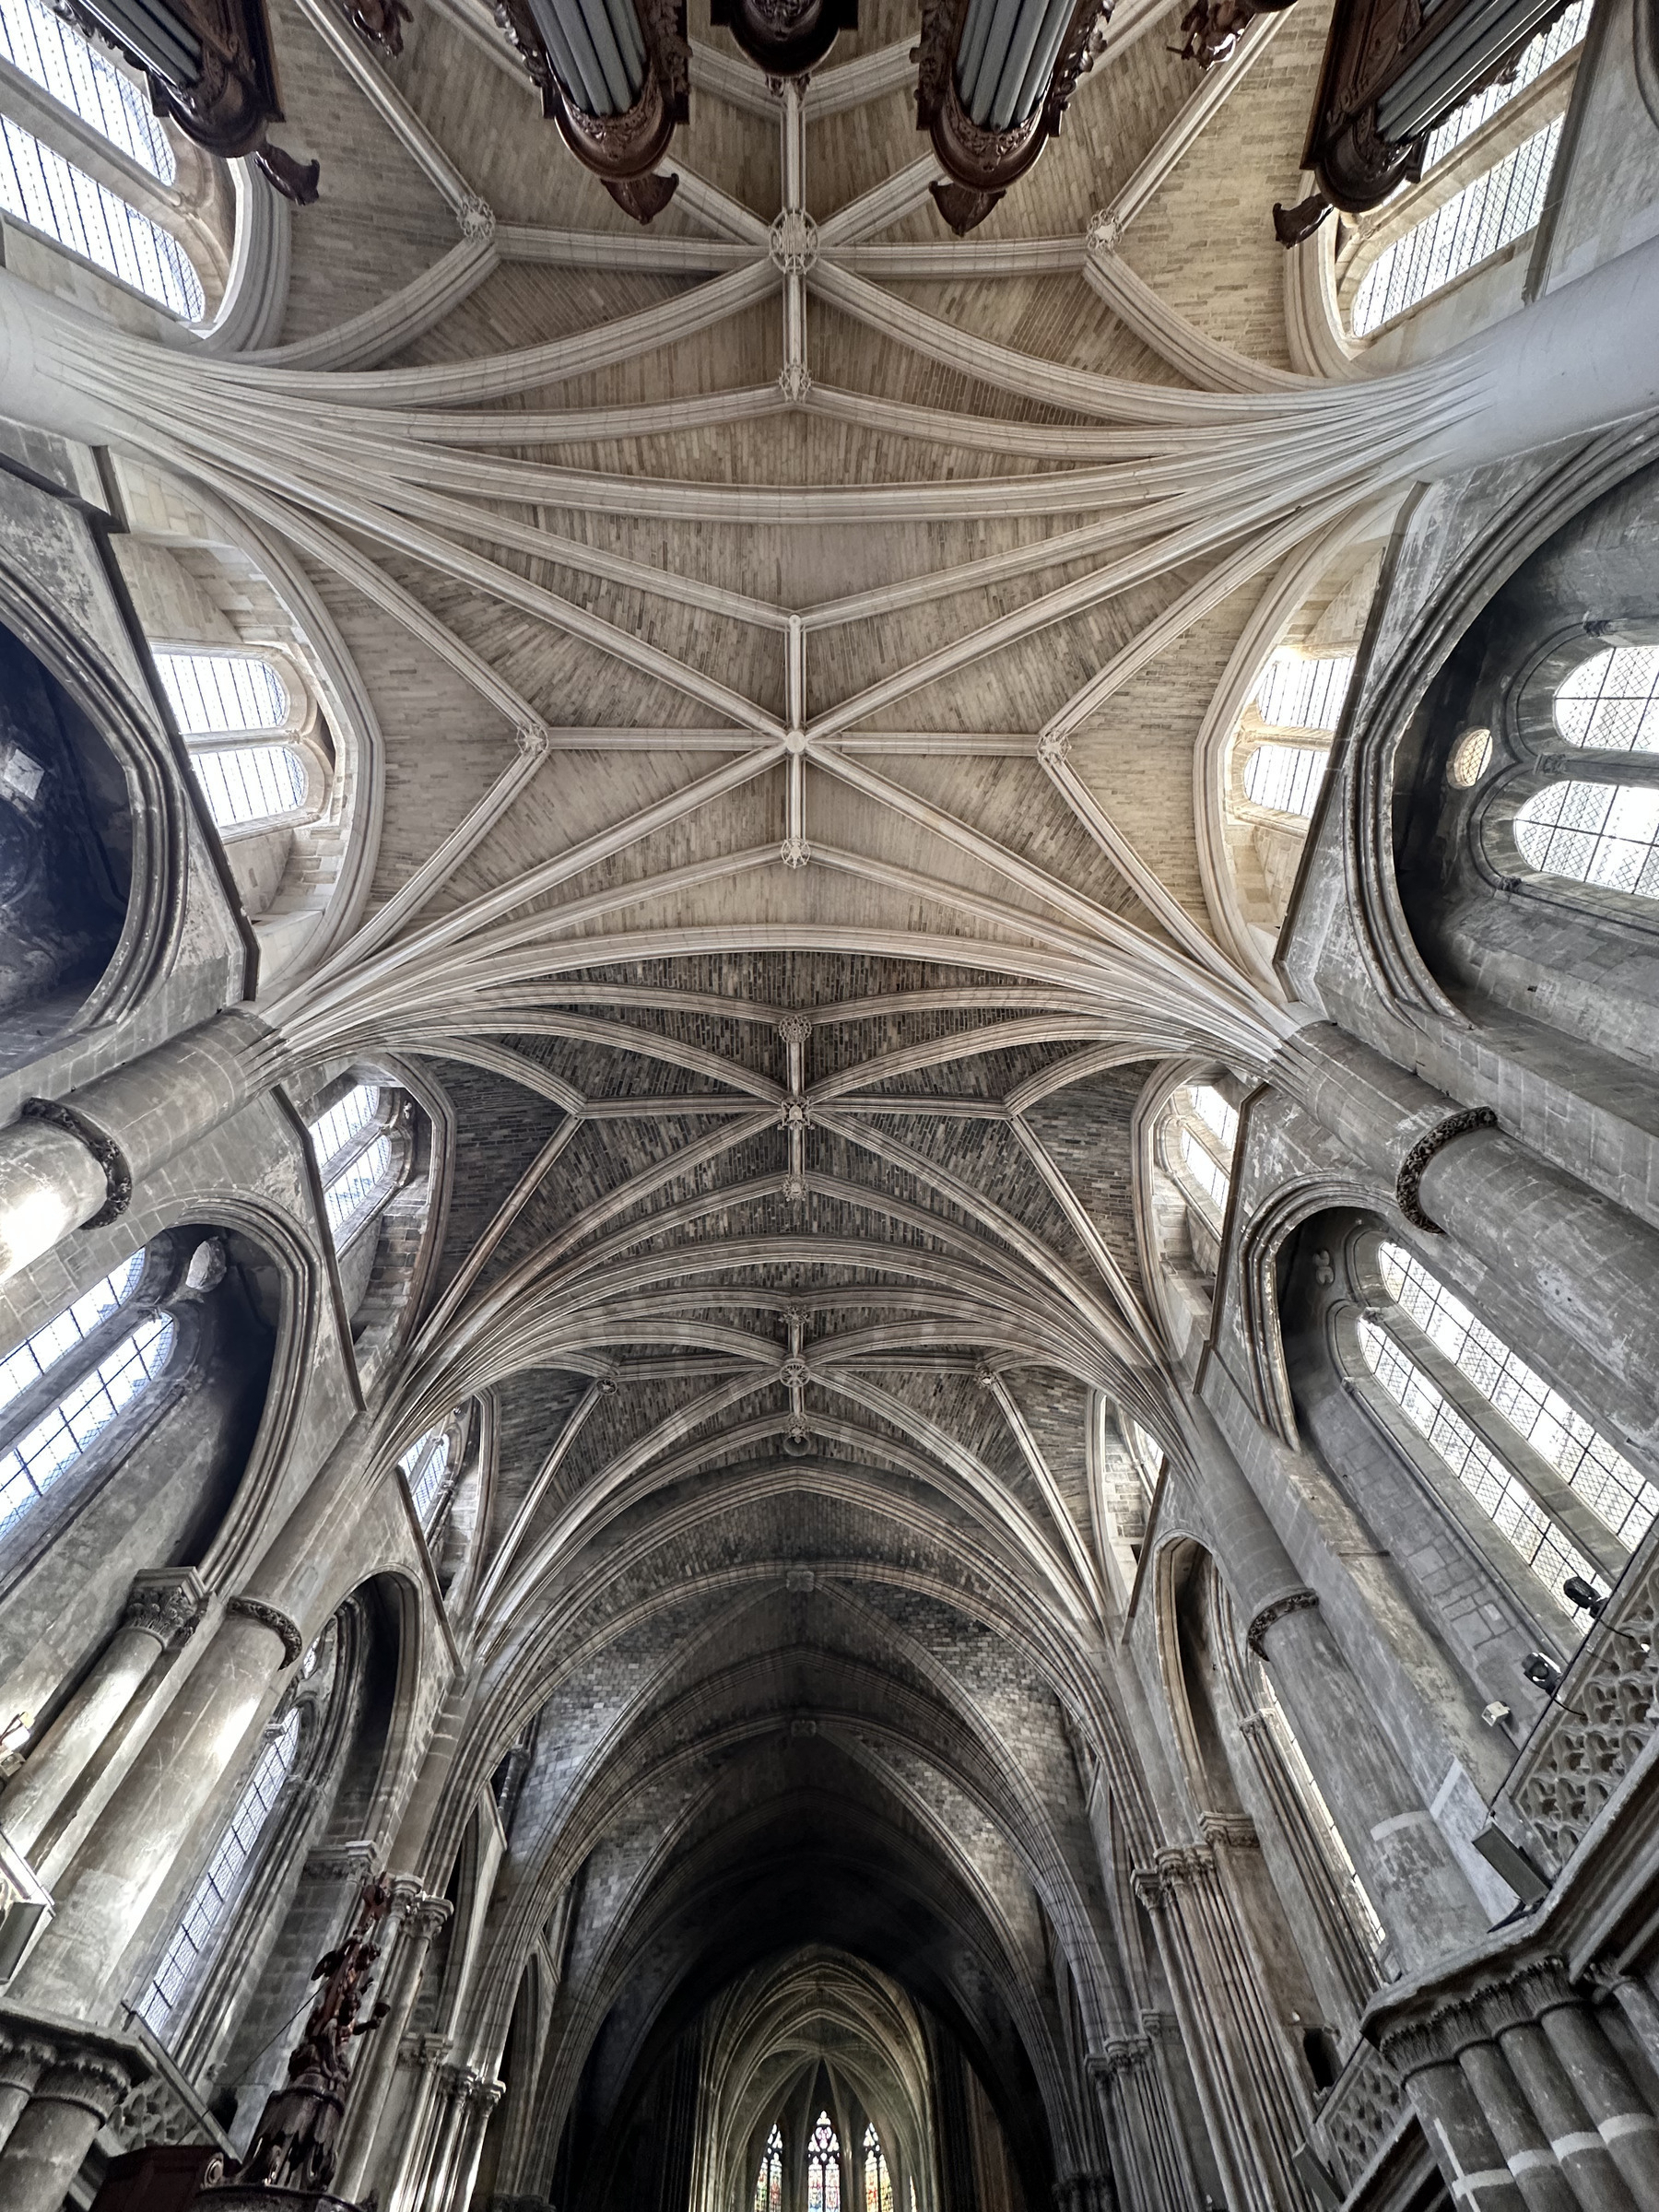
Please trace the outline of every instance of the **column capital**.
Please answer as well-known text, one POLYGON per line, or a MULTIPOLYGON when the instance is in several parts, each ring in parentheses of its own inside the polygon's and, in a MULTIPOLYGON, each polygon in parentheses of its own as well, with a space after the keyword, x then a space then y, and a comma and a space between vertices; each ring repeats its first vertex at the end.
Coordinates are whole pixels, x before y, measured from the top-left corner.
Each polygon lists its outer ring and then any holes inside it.
POLYGON ((188 1641, 201 1621, 208 1604, 207 1587, 194 1568, 141 1571, 133 1579, 123 1618, 123 1627, 135 1628, 156 1637, 164 1649, 188 1641))

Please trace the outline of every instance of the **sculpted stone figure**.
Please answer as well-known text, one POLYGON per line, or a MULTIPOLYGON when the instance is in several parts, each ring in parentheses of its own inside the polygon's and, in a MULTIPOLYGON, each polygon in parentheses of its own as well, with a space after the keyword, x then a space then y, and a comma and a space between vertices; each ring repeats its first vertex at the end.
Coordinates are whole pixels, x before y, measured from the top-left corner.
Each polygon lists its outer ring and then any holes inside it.
POLYGON ((365 1883, 355 1925, 346 1942, 319 1959, 312 1979, 323 1978, 324 1987, 288 2063, 287 2084, 269 2098, 249 2151, 235 2177, 240 2183, 301 2190, 326 2191, 335 2174, 335 2150, 350 2075, 350 2049, 353 2040, 376 2029, 389 2008, 380 2002, 366 2020, 358 2018, 371 1973, 381 1954, 370 1937, 391 1904, 391 1885, 380 1876, 365 1883))

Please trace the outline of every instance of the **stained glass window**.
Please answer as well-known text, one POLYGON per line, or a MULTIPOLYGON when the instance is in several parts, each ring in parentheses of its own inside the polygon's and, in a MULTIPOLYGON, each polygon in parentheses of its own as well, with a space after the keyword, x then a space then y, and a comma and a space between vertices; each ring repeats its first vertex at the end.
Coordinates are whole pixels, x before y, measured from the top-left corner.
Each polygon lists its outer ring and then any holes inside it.
POLYGON ((761 2159, 756 2180, 752 2212, 782 2212, 782 2145, 779 2126, 774 2123, 761 2159))
POLYGON ((806 2212, 841 2212, 840 2144, 828 2112, 821 2111, 808 2142, 806 2164, 806 2212))
POLYGON ((875 2125, 872 2122, 866 2128, 864 2138, 864 2212, 894 2212, 894 2198, 891 2180, 884 2150, 875 2125))

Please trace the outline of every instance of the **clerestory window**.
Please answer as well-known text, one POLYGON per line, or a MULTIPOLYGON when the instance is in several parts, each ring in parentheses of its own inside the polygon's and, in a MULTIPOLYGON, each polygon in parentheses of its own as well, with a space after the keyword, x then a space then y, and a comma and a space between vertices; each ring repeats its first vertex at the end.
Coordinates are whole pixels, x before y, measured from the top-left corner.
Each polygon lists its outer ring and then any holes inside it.
POLYGON ((1360 1347, 1371 1372, 1414 1429, 1543 1583, 1563 1614, 1573 1610, 1561 1587, 1568 1575, 1605 1587, 1659 1513, 1659 1494, 1616 1446, 1407 1251, 1381 1241, 1374 1255, 1386 1302, 1359 1324, 1360 1347))
MULTIPOLYGON (((1381 251, 1368 267, 1354 294, 1351 323, 1356 336, 1365 336, 1447 286, 1479 263, 1531 230, 1539 220, 1560 139, 1564 113, 1559 112, 1381 251)), ((1435 170, 1582 41, 1589 19, 1589 0, 1576 0, 1555 23, 1527 44, 1506 78, 1470 99, 1430 135, 1425 151, 1425 189, 1433 192, 1435 170)), ((1559 95, 1564 112, 1565 87, 1559 95)))
POLYGON ((840 2144, 828 2112, 820 2112, 808 2141, 806 2161, 806 2212, 841 2212, 840 2144))
POLYGON ((1166 1148, 1166 1159, 1190 1203, 1195 1205, 1213 1230, 1219 1229, 1226 1210, 1230 1185, 1231 1165, 1238 1135, 1238 1113, 1212 1083, 1182 1086, 1171 1097, 1169 1125, 1172 1142, 1166 1148))
POLYGON ((324 1187, 324 1212, 337 1250, 344 1250, 374 1218, 397 1187, 399 1171, 389 1127, 396 1094, 361 1080, 308 1125, 309 1139, 324 1187))
MULTIPOLYGON (((253 1770, 207 1863, 192 1891, 157 1969, 146 1985, 135 2008, 156 2036, 167 2041, 182 2005, 217 1946, 217 1940, 297 1762, 300 1740, 300 1722, 298 1708, 291 1702, 268 1725, 253 1770)), ((315 1665, 308 1653, 305 1666, 315 1665)))
POLYGON ((779 2126, 774 2123, 760 2159, 754 2190, 753 2212, 782 2212, 782 2144, 779 2126))
POLYGON ((39 0, 0 0, 0 208, 189 322, 202 320, 206 299, 195 267, 177 237, 149 214, 69 157, 88 137, 111 148, 110 166, 117 175, 128 171, 135 192, 154 201, 173 184, 176 168, 172 148, 136 85, 39 0), (39 88, 47 99, 18 97, 23 86, 39 88), (65 114, 61 133, 52 127, 56 110, 65 114), (52 141, 60 135, 69 152, 52 141))
POLYGON ((885 2152, 875 2125, 872 2122, 866 2127, 863 2142, 864 2169, 863 2212, 894 2212, 894 2198, 891 2178, 885 2152))
POLYGON ((168 1314, 140 1308, 136 1297, 146 1266, 141 1250, 0 1361, 0 1533, 12 1526, 134 1406, 165 1369, 175 1342, 175 1324, 168 1314))
POLYGON ((181 732, 190 746, 192 764, 216 823, 222 829, 244 828, 294 815, 305 806, 308 779, 298 750, 290 744, 245 742, 260 732, 282 729, 288 717, 288 689, 268 661, 230 652, 157 652, 156 665, 181 732))
POLYGON ((415 1509, 424 1529, 429 1532, 444 1499, 451 1455, 451 1432, 448 1425, 427 1431, 398 1463, 405 1476, 415 1509))

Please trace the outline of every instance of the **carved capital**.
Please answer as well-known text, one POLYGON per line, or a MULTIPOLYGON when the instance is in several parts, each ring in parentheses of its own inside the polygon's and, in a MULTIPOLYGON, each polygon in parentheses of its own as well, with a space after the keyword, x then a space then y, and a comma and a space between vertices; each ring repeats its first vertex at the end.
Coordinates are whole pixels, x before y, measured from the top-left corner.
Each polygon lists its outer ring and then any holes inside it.
POLYGON ((157 1638, 163 1648, 186 1641, 194 1631, 206 1607, 206 1591, 198 1574, 193 1569, 145 1571, 135 1576, 124 1614, 123 1626, 137 1629, 157 1638))
POLYGON ((1265 1663, 1268 1659, 1264 1641, 1268 1632, 1278 1621, 1299 1611, 1316 1609, 1319 1602, 1317 1594, 1310 1589, 1303 1588, 1288 1594, 1270 1602, 1260 1609, 1251 1620, 1246 1634, 1247 1648, 1265 1663))
POLYGON ((88 1229, 107 1225, 127 1211, 133 1193, 133 1171, 119 1144, 65 1101, 29 1097, 22 1100, 18 1118, 44 1122, 65 1132, 83 1145, 105 1176, 106 1204, 81 1226, 88 1229))
POLYGON ((1231 1851, 1259 1851, 1262 1845, 1254 1821, 1245 1815, 1227 1815, 1206 1810, 1200 1817, 1200 1825, 1206 1842, 1212 1846, 1222 1844, 1231 1851))
POLYGON ((318 1845, 306 1854, 303 1872, 312 1878, 326 1881, 349 1879, 357 1888, 372 1877, 375 1854, 373 1844, 364 1839, 342 1843, 318 1845))
POLYGON ((238 1594, 227 1600, 226 1611, 228 1615, 248 1618, 271 1630, 281 1641, 284 1653, 283 1671, 287 1671, 300 1659, 303 1646, 300 1631, 291 1618, 278 1608, 254 1597, 238 1594))
POLYGON ((411 1930, 423 1945, 429 1945, 451 1918, 454 1908, 450 1900, 440 1895, 427 1894, 413 1908, 410 1916, 411 1930))
POLYGON ((1396 1180, 1395 1200, 1402 1216, 1414 1226, 1431 1234, 1443 1234, 1442 1228, 1424 1212, 1420 1201, 1420 1185, 1427 1168, 1441 1150, 1463 1135, 1497 1125, 1497 1115, 1491 1108, 1484 1107, 1463 1110, 1445 1118, 1412 1146, 1400 1167, 1396 1180))

